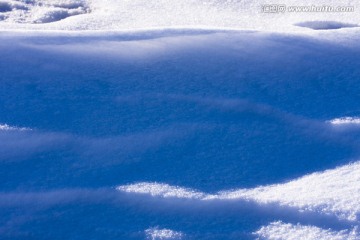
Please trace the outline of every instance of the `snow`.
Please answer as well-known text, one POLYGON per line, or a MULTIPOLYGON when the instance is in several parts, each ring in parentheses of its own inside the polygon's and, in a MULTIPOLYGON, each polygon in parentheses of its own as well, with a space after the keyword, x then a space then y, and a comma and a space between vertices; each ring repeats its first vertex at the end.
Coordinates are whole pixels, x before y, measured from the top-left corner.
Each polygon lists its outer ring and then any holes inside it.
POLYGON ((129 32, 51 32, 2 32, 0 44, 3 55, 0 61, 2 71, 1 106, 0 155, 2 191, 0 205, 2 221, 6 222, 0 233, 3 238, 25 237, 28 232, 40 238, 46 228, 50 239, 59 236, 66 238, 65 232, 77 233, 80 238, 107 238, 140 239, 155 236, 177 236, 216 239, 251 239, 258 230, 266 237, 271 234, 285 238, 289 228, 297 234, 320 236, 347 236, 358 224, 360 190, 359 185, 359 129, 356 125, 358 111, 357 96, 358 92, 359 46, 342 35, 341 44, 321 38, 254 32, 187 29, 129 32), (292 226, 270 224, 280 220, 292 226), (79 220, 79 224, 75 229, 70 222, 79 220), (21 71, 12 66, 22 66, 21 71))
POLYGON ((149 240, 158 240, 175 239, 182 239, 183 235, 181 232, 178 232, 168 229, 148 228, 150 229, 145 230, 146 235, 149 240))
POLYGON ((360 124, 360 118, 356 117, 342 117, 340 118, 336 118, 328 121, 332 124, 335 125, 355 125, 360 124))
POLYGON ((351 24, 333 21, 308 21, 310 22, 305 22, 297 23, 296 25, 298 26, 310 28, 316 30, 327 30, 345 28, 350 28, 359 27, 359 25, 355 24, 351 24))
POLYGON ((359 94, 360 58, 358 1, 322 0, 284 0, 285 6, 354 6, 354 12, 296 12, 266 13, 261 10, 274 1, 262 0, 160 0, 156 1, 134 0, 0 0, 0 223, 0 239, 254 239, 360 239, 358 231, 360 211, 360 141, 359 94))
POLYGON ((12 131, 10 130, 15 131, 13 130, 20 131, 24 131, 31 130, 30 128, 18 127, 10 126, 6 124, 0 124, 0 131, 12 131))
POLYGON ((292 240, 301 239, 316 240, 320 239, 337 240, 353 240, 360 239, 355 229, 351 231, 343 231, 335 232, 328 229, 322 229, 317 227, 300 225, 300 224, 295 225, 281 222, 282 221, 276 221, 278 222, 273 222, 266 226, 261 227, 255 234, 259 236, 259 239, 278 240, 292 240))
POLYGON ((302 212, 306 211, 315 212, 319 214, 335 215, 339 218, 351 221, 360 221, 357 217, 360 213, 359 203, 360 195, 360 188, 359 184, 360 178, 360 162, 355 163, 323 172, 315 173, 287 183, 267 186, 258 187, 253 189, 243 189, 227 191, 221 191, 215 194, 207 194, 195 190, 187 189, 176 186, 170 186, 166 184, 152 183, 140 183, 118 187, 117 190, 130 193, 141 194, 147 194, 151 196, 159 196, 165 198, 173 198, 194 199, 202 201, 221 200, 247 200, 254 201, 261 204, 278 204, 285 207, 294 207, 302 212))
POLYGON ((34 1, 21 1, 12 0, 8 1, 0 1, 0 12, 3 12, 2 17, 5 19, 2 21, 21 24, 41 24, 59 21, 68 17, 87 13, 89 10, 85 1, 60 0, 34 1))
POLYGON ((254 1, 250 0, 231 0, 227 1, 211 0, 185 0, 181 1, 171 0, 159 0, 155 1, 137 0, 130 1, 124 0, 83 0, 79 1, 71 0, 36 0, 28 1, 2 0, 0 6, 3 20, 0 24, 0 29, 65 30, 119 30, 180 27, 185 28, 223 28, 288 32, 304 32, 307 28, 297 27, 304 25, 316 29, 326 29, 345 26, 354 26, 359 23, 360 17, 356 11, 359 6, 359 2, 355 0, 344 1, 334 0, 323 0, 319 1, 309 0, 304 1, 292 0, 285 0, 276 4, 286 5, 287 8, 302 6, 309 7, 314 6, 353 7, 355 11, 341 12, 301 12, 287 11, 279 13, 265 13, 261 11, 265 5, 274 4, 274 2, 269 0, 254 1))
POLYGON ((167 198, 180 198, 199 199, 203 199, 205 195, 204 193, 197 192, 190 189, 183 188, 177 187, 173 187, 167 184, 147 183, 139 183, 137 184, 121 186, 117 187, 117 190, 127 192, 142 193, 146 193, 151 195, 152 196, 159 196, 167 198))
POLYGON ((268 203, 275 202, 286 206, 295 207, 304 210, 316 211, 320 213, 331 214, 335 214, 340 218, 344 218, 353 221, 358 221, 357 217, 360 213, 360 209, 358 205, 360 197, 360 190, 358 183, 360 180, 360 164, 358 163, 351 164, 332 170, 328 170, 322 173, 314 173, 293 181, 283 184, 261 187, 249 190, 242 190, 231 192, 222 193, 222 197, 230 199, 242 198, 251 199, 261 203, 268 203))

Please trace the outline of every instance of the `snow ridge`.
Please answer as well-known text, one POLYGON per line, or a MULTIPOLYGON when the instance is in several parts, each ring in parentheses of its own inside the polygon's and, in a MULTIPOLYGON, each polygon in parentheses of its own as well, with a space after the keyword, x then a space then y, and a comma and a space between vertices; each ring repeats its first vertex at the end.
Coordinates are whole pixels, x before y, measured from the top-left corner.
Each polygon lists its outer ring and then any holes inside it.
MULTIPOLYGON (((290 31, 305 32, 311 32, 315 29, 325 29, 340 28, 344 26, 355 26, 360 21, 358 12, 339 12, 335 14, 328 12, 311 13, 305 12, 284 12, 280 14, 264 13, 262 7, 273 2, 266 0, 230 0, 226 1, 212 0, 159 0, 155 1, 135 0, 130 1, 94 0, 13 0, 0 0, 0 29, 63 30, 118 30, 183 27, 198 28, 224 28, 237 29, 268 30, 286 32, 290 31), (301 27, 305 21, 305 27, 310 27, 311 29, 301 27)), ((301 1, 295 0, 286 0, 286 6, 309 6, 313 5, 320 6, 353 6, 356 10, 360 3, 355 0, 350 0, 345 3, 337 0, 305 0, 301 1)))
POLYGON ((261 227, 261 228, 253 234, 257 235, 259 239, 276 240, 295 240, 299 239, 316 240, 322 239, 331 240, 355 240, 359 239, 359 235, 357 233, 357 229, 355 228, 350 231, 346 230, 337 231, 333 231, 329 229, 322 229, 318 227, 312 226, 306 226, 298 224, 294 225, 295 224, 284 223, 280 221, 276 221, 269 224, 269 225, 261 227))
POLYGON ((302 211, 307 211, 316 212, 320 214, 333 214, 342 220, 355 221, 359 221, 358 216, 360 213, 360 187, 358 183, 360 182, 360 162, 347 165, 331 170, 311 174, 287 183, 256 187, 252 189, 243 189, 227 191, 222 191, 215 194, 208 194, 194 190, 166 184, 154 183, 146 183, 146 182, 127 185, 117 187, 117 190, 128 193, 149 195, 153 197, 189 199, 202 201, 219 200, 247 200, 265 204, 277 203, 281 206, 287 206, 294 207, 302 211))
POLYGON ((341 118, 337 118, 327 121, 333 125, 360 125, 360 118, 358 117, 339 117, 341 118))

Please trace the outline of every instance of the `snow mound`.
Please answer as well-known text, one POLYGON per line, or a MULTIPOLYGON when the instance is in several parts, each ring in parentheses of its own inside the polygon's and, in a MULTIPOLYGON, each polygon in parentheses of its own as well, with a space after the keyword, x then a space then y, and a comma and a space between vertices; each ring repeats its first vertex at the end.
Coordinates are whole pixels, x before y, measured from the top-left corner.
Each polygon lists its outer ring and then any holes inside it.
MULTIPOLYGON (((244 239, 242 233, 248 234, 273 221, 281 220, 285 222, 312 226, 323 233, 323 229, 332 228, 325 236, 337 235, 344 227, 350 231, 357 222, 360 211, 360 163, 348 164, 351 159, 358 158, 358 133, 344 134, 323 121, 331 116, 346 116, 357 112, 359 48, 338 48, 326 43, 281 36, 259 37, 259 33, 170 33, 162 34, 151 32, 123 35, 75 36, 42 35, 37 32, 35 36, 18 38, 4 35, 0 41, 4 55, 1 61, 2 77, 2 121, 11 125, 27 126, 42 129, 29 132, 11 131, 0 131, 0 154, 2 191, 12 191, 0 197, 6 217, 1 217, 1 222, 17 222, 22 212, 28 213, 30 220, 23 225, 10 225, 1 236, 10 239, 18 237, 11 234, 21 229, 38 239, 45 235, 51 238, 67 238, 69 231, 83 239, 130 239, 139 236, 146 237, 145 229, 155 226, 162 227, 148 232, 150 237, 172 237, 174 230, 182 232, 186 237, 198 234, 216 239, 244 239), (92 193, 93 188, 114 186, 121 185, 117 190, 92 193), (42 209, 37 212, 22 203, 28 201, 42 209), (35 195, 24 192, 13 195, 22 189, 26 191, 47 191, 35 195), (331 170, 303 176, 312 172, 319 171, 341 165, 345 166, 331 170), (89 195, 72 187, 90 189, 89 195), (74 221, 81 223, 74 229, 72 225, 74 221), (21 72, 12 66, 22 66, 21 72), (69 191, 56 191, 69 187, 69 191)), ((66 19, 53 24, 73 21, 75 17, 66 19)), ((7 125, 4 129, 15 128, 7 125)))
MULTIPOLYGON (((119 30, 161 28, 213 28, 240 29, 288 32, 288 31, 305 32, 310 30, 297 27, 296 23, 304 23, 306 27, 321 29, 336 29, 349 26, 360 22, 358 11, 348 12, 320 12, 316 13, 287 11, 277 14, 263 12, 263 6, 275 4, 268 0, 229 0, 225 1, 213 0, 159 0, 155 1, 137 0, 128 1, 94 0, 48 0, 0 0, 0 22, 0 29, 63 30, 119 30), (349 25, 341 23, 349 21, 349 25)), ((352 7, 358 10, 359 2, 355 0, 350 0, 345 3, 337 0, 306 0, 302 1, 296 0, 286 0, 286 6, 290 8, 295 6, 306 7, 314 5, 319 6, 324 5, 334 7, 352 7)))
POLYGON ((8 23, 27 23, 38 24, 54 22, 73 16, 88 13, 90 12, 90 9, 85 1, 65 0, 53 0, 49 1, 39 0, 34 0, 32 1, 5 1, 0 2, 0 13, 2 13, 2 20, 8 23))
POLYGON ((360 162, 356 162, 348 165, 331 170, 311 174, 284 184, 278 184, 250 189, 242 189, 230 191, 222 191, 215 194, 208 194, 193 190, 165 184, 153 183, 140 183, 116 187, 119 191, 138 194, 147 194, 153 197, 192 199, 203 201, 220 200, 248 200, 263 204, 270 204, 275 203, 281 206, 295 207, 301 211, 306 211, 315 212, 321 214, 332 214, 343 220, 358 221, 358 216, 360 213, 360 187, 358 183, 360 182, 360 162))
POLYGON ((331 240, 353 240, 360 239, 355 228, 351 231, 344 230, 340 231, 334 231, 323 229, 313 226, 306 226, 298 224, 296 225, 280 222, 282 221, 276 221, 278 222, 273 222, 266 226, 261 227, 255 234, 261 239, 274 240, 295 240, 299 239, 316 240, 322 239, 331 240))
POLYGON ((360 162, 356 162, 345 166, 323 172, 314 173, 284 184, 278 184, 247 190, 242 190, 230 192, 225 192, 221 194, 220 198, 226 198, 231 199, 242 198, 254 200, 261 203, 278 203, 281 205, 289 206, 298 208, 302 210, 314 211, 326 214, 334 214, 341 219, 346 219, 352 221, 357 221, 360 210, 360 188, 359 184, 360 178, 360 162))
POLYGON ((148 228, 150 229, 145 230, 145 232, 147 239, 152 240, 158 240, 175 239, 182 239, 183 235, 181 232, 179 232, 168 229, 148 228))
POLYGON ((297 26, 309 28, 315 30, 330 30, 335 29, 348 28, 357 27, 360 25, 347 23, 332 21, 309 21, 307 22, 302 22, 295 24, 297 26))

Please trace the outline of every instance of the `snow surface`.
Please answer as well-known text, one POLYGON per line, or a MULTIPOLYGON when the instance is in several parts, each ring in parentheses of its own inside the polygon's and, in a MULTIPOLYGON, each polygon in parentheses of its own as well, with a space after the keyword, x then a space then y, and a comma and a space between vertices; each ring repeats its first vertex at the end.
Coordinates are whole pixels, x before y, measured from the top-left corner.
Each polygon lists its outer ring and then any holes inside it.
POLYGON ((66 18, 77 15, 87 13, 89 9, 85 1, 60 0, 32 1, 23 1, 12 0, 8 1, 0 1, 0 10, 3 22, 6 22, 24 24, 41 24, 59 21, 66 18))
POLYGON ((355 240, 359 238, 355 228, 351 231, 343 231, 335 232, 328 229, 322 229, 317 227, 309 226, 286 224, 279 221, 278 222, 274 222, 268 225, 263 227, 256 232, 260 239, 279 240, 295 240, 299 239, 316 240, 320 239, 339 240, 355 240))
POLYGON ((0 124, 0 131, 15 131, 13 130, 20 131, 30 130, 32 129, 21 127, 20 128, 18 127, 10 126, 6 124, 0 124))
POLYGON ((360 188, 359 184, 360 178, 360 163, 347 165, 333 170, 328 170, 324 172, 311 174, 304 177, 287 183, 254 188, 255 189, 243 189, 228 191, 222 191, 216 194, 207 194, 189 189, 164 184, 148 183, 141 183, 130 185, 121 186, 116 189, 130 193, 148 194, 152 196, 158 196, 166 198, 174 198, 195 199, 203 201, 216 200, 234 200, 238 199, 249 200, 264 204, 272 204, 276 203, 282 206, 296 207, 301 211, 313 211, 320 214, 335 215, 341 219, 346 219, 350 221, 359 221, 358 217, 360 214, 359 202, 360 196, 360 188))
POLYGON ((168 229, 148 228, 150 229, 145 230, 145 232, 147 236, 148 239, 153 240, 158 240, 175 239, 182 239, 183 235, 181 232, 178 232, 168 229))
POLYGON ((226 0, 161 0, 155 1, 133 0, 0 0, 0 239, 321 239, 359 239, 360 193, 360 170, 359 85, 360 67, 359 2, 354 0, 284 1, 287 6, 354 6, 354 12, 334 13, 262 13, 261 7, 274 1, 226 0))
POLYGON ((360 118, 356 117, 343 117, 341 118, 336 118, 329 121, 331 124, 336 125, 350 125, 355 124, 353 125, 360 124, 360 118))
POLYGON ((184 0, 180 1, 174 0, 159 0, 153 1, 137 0, 28 0, 1 0, 0 17, 4 20, 0 21, 0 29, 72 30, 115 30, 181 27, 223 28, 244 29, 288 32, 289 31, 306 31, 306 28, 299 27, 304 25, 314 29, 330 29, 337 28, 355 26, 360 22, 358 11, 360 5, 358 0, 349 0, 345 1, 337 0, 285 0, 281 2, 276 2, 269 0, 260 0, 256 1, 250 0, 184 0), (354 7, 354 11, 346 12, 294 12, 288 11, 281 13, 262 13, 263 5, 274 4, 283 4, 287 7, 298 6, 349 6, 354 7))

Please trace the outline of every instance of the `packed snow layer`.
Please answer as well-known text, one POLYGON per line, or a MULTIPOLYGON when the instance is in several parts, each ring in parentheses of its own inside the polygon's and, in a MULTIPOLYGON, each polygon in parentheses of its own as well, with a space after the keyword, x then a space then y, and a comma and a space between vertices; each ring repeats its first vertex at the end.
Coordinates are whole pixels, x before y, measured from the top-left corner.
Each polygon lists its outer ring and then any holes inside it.
POLYGON ((351 231, 347 231, 345 230, 336 232, 328 229, 322 229, 317 227, 311 226, 306 226, 298 224, 295 225, 281 222, 282 221, 276 221, 278 222, 273 222, 266 226, 261 227, 255 234, 261 239, 272 240, 296 240, 300 239, 313 240, 321 240, 319 239, 328 240, 355 240, 360 239, 360 237, 357 233, 355 228, 351 231))
POLYGON ((331 29, 345 27, 355 27, 360 23, 359 6, 359 1, 355 0, 342 1, 338 0, 323 0, 319 1, 311 0, 302 1, 296 0, 285 0, 281 2, 276 2, 269 0, 254 1, 250 0, 230 0, 226 1, 212 0, 159 0, 155 1, 137 0, 83 0, 79 1, 71 0, 33 0, 29 1, 19 0, 0 0, 0 29, 26 29, 49 30, 115 30, 183 27, 228 28, 276 31, 308 31, 303 26, 315 29, 331 29), (286 7, 284 11, 274 13, 267 10, 269 5, 286 7), (322 6, 335 9, 336 10, 321 10, 322 6))

